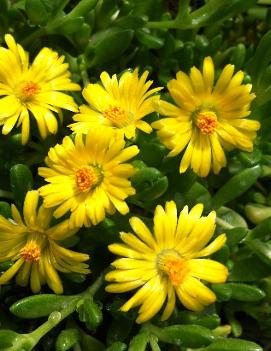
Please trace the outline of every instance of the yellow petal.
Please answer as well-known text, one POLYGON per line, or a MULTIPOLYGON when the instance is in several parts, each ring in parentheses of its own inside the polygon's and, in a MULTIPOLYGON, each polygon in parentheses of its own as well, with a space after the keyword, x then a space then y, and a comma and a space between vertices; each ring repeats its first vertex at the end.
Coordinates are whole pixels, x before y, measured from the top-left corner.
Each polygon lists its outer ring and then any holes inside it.
POLYGON ((212 283, 223 283, 226 281, 228 274, 228 270, 225 266, 218 262, 208 259, 193 259, 188 261, 188 269, 190 269, 190 274, 195 277, 206 281, 212 283))
POLYGON ((35 223, 36 219, 36 212, 38 204, 39 196, 39 195, 38 191, 34 190, 27 192, 24 202, 24 205, 23 210, 25 223, 28 225, 32 225, 35 223))

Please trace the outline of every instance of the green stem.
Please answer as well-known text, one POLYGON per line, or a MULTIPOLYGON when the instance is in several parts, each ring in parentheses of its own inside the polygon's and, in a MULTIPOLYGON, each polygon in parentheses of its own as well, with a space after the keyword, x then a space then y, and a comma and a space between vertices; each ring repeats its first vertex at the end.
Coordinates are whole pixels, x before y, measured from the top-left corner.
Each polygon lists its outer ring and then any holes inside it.
POLYGON ((86 63, 84 55, 80 55, 80 61, 79 68, 81 75, 84 86, 87 86, 89 83, 89 78, 88 76, 86 63))
POLYGON ((157 340, 158 338, 152 335, 150 337, 150 344, 152 351, 161 351, 161 350, 158 344, 157 340))
POLYGON ((82 0, 78 2, 78 3, 67 16, 70 18, 85 16, 93 9, 94 9, 98 1, 99 0, 82 0))
POLYGON ((146 25, 147 28, 156 29, 168 29, 177 28, 180 26, 177 26, 175 21, 174 20, 171 20, 167 21, 158 21, 148 22, 146 25))
POLYGON ((78 297, 71 301, 68 306, 64 308, 60 311, 55 311, 51 313, 47 321, 40 326, 32 332, 28 334, 22 334, 21 338, 19 338, 17 344, 15 344, 11 350, 13 351, 17 351, 21 350, 24 345, 27 345, 28 349, 31 350, 34 348, 43 336, 44 336, 57 325, 63 320, 75 311, 79 301, 83 299, 87 295, 91 294, 93 296, 99 289, 103 283, 104 274, 101 274, 96 280, 86 291, 78 295, 78 297))
POLYGON ((22 40, 21 43, 24 46, 26 46, 30 44, 36 39, 47 34, 47 32, 46 28, 40 28, 35 31, 34 31, 29 35, 22 40))
POLYGON ((104 277, 105 273, 107 270, 105 270, 96 280, 83 294, 83 296, 88 295, 95 295, 98 290, 99 290, 102 285, 104 281, 104 277))
POLYGON ((233 226, 221 218, 220 217, 216 217, 216 223, 218 224, 225 229, 232 229, 235 227, 233 226))
POLYGON ((183 19, 187 16, 189 12, 189 8, 190 0, 179 0, 179 4, 178 13, 176 19, 177 21, 181 21, 183 19))

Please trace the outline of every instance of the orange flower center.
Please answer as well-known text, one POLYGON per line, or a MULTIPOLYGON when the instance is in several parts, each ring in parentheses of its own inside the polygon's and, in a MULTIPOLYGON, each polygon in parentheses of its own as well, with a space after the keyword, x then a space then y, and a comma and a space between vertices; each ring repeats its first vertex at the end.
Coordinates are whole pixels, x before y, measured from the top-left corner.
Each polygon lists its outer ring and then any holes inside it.
POLYGON ((78 169, 75 173, 75 179, 77 187, 81 192, 86 192, 91 189, 95 187, 99 182, 101 178, 101 173, 97 168, 97 167, 88 166, 78 169))
POLYGON ((24 101, 26 101, 30 99, 40 91, 40 88, 38 84, 32 81, 27 81, 23 83, 20 88, 20 98, 24 101))
POLYGON ((108 109, 104 110, 103 113, 104 117, 108 119, 110 121, 115 125, 118 126, 122 126, 127 124, 128 120, 127 112, 120 107, 118 106, 114 106, 110 105, 108 109))
POLYGON ((165 250, 165 252, 162 252, 158 257, 158 269, 164 273, 167 274, 173 286, 178 286, 183 280, 187 272, 186 260, 181 257, 178 253, 173 250, 165 250))
POLYGON ((38 245, 34 242, 31 242, 27 244, 20 250, 20 254, 23 259, 27 262, 38 262, 40 258, 41 254, 40 246, 38 245))
POLYGON ((203 134, 205 134, 210 135, 214 133, 218 125, 217 116, 214 112, 210 111, 202 111, 204 112, 200 112, 197 114, 196 123, 197 126, 203 134))

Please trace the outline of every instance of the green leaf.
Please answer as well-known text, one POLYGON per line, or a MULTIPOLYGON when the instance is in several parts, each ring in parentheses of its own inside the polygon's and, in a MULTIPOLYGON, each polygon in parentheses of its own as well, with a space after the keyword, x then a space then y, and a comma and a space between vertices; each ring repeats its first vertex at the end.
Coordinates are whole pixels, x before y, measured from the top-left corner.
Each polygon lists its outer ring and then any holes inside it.
POLYGON ((271 207, 265 206, 260 204, 256 204, 250 203, 244 206, 245 213, 248 218, 252 223, 257 224, 262 222, 266 219, 270 217, 271 217, 271 207))
POLYGON ((74 328, 70 328, 68 329, 62 330, 58 336, 56 342, 56 351, 67 351, 69 350, 80 341, 80 334, 78 329, 74 328))
POLYGON ((63 308, 68 304, 78 300, 80 298, 77 296, 60 296, 52 294, 41 294, 27 297, 20 300, 11 305, 10 310, 13 314, 20 318, 31 319, 43 317, 47 316, 51 313, 55 311, 59 311, 63 308))
POLYGON ((33 179, 32 174, 30 170, 26 165, 22 164, 18 164, 13 166, 10 170, 10 176, 11 188, 17 203, 21 208, 23 205, 26 193, 33 188, 33 179))
POLYGON ((11 347, 16 340, 18 338, 19 334, 11 330, 3 329, 1 330, 0 331, 0 347, 2 348, 6 348, 11 347))
POLYGON ((203 314, 198 312, 184 311, 180 311, 177 316, 174 320, 176 323, 181 324, 190 324, 199 325, 205 327, 209 329, 213 329, 220 325, 220 319, 218 315, 213 313, 211 314, 203 314))
POLYGON ((113 27, 107 30, 94 34, 87 49, 90 50, 90 49, 94 50, 95 56, 93 60, 88 65, 90 66, 101 65, 106 62, 112 61, 116 59, 122 55, 129 46, 133 36, 134 31, 129 29, 113 28, 113 27))
POLYGON ((164 39, 158 37, 143 30, 137 30, 136 33, 136 37, 140 43, 140 44, 149 49, 157 49, 161 48, 164 44, 164 39))
POLYGON ((228 301, 231 299, 232 295, 232 290, 229 284, 213 284, 212 287, 212 289, 215 293, 217 297, 218 301, 228 301))
POLYGON ((231 298, 240 301, 252 302, 262 300, 265 296, 265 292, 255 286, 250 285, 246 284, 236 283, 226 283, 228 284, 224 284, 231 289, 231 298))
POLYGON ((261 167, 258 165, 251 168, 248 168, 242 171, 238 174, 234 176, 225 184, 218 191, 214 196, 212 200, 213 200, 213 207, 217 209, 223 205, 233 200, 241 195, 250 188, 261 175, 261 167))
POLYGON ((121 342, 115 342, 107 348, 106 349, 105 351, 125 351, 127 349, 127 345, 121 342))
POLYGON ((28 17, 33 24, 38 25, 44 25, 47 23, 49 16, 45 5, 43 1, 41 0, 26 0, 25 5, 25 10, 28 17))
POLYGON ((180 22, 178 22, 180 28, 199 28, 203 26, 210 25, 217 22, 222 20, 236 13, 242 12, 256 4, 257 0, 245 0, 247 1, 239 0, 233 0, 229 1, 221 0, 209 0, 205 5, 194 11, 190 15, 187 19, 187 23, 183 23, 183 19, 180 19, 180 22))
POLYGON ((195 182, 189 190, 184 196, 185 196, 186 204, 190 207, 191 207, 198 203, 203 203, 207 210, 210 206, 211 202, 211 198, 210 194, 206 188, 201 184, 197 182, 195 182))
MULTIPOLYGON (((117 341, 121 341, 122 342, 127 339, 132 329, 134 324, 134 320, 132 319, 128 319, 122 316, 120 316, 116 313, 114 313, 114 317, 111 322, 108 328, 106 337, 107 343, 109 345, 117 341)), ((119 307, 118 310, 119 312, 119 307)))
POLYGON ((225 339, 217 340, 207 347, 203 349, 200 350, 204 351, 263 351, 261 347, 258 345, 256 343, 240 339, 234 339, 229 338, 225 339))
POLYGON ((235 211, 227 207, 223 207, 220 207, 217 212, 217 216, 221 218, 232 226, 237 227, 247 228, 247 224, 243 217, 240 215, 235 211))
POLYGON ((77 307, 77 312, 79 313, 79 317, 80 321, 86 323, 87 328, 90 330, 95 330, 102 322, 103 316, 101 310, 98 305, 94 302, 92 296, 89 296, 85 298, 80 300, 77 307))
POLYGON ((105 349, 105 348, 104 344, 97 339, 92 336, 85 333, 81 333, 81 335, 80 346, 82 347, 82 351, 104 351, 105 349))
POLYGON ((90 11, 94 9, 98 1, 99 0, 82 0, 78 2, 77 3, 76 5, 68 15, 71 18, 79 17, 83 16, 87 16, 90 11))
POLYGON ((197 325, 171 325, 171 326, 160 328, 152 326, 151 333, 157 336, 159 340, 168 343, 185 347, 189 347, 194 348, 200 347, 208 345, 215 340, 214 334, 208 329, 204 327, 197 325))
POLYGON ((149 342, 149 338, 148 334, 144 333, 141 333, 133 337, 129 345, 128 351, 145 351, 148 343, 149 342))
POLYGON ((141 200, 150 201, 156 199, 162 195, 166 191, 168 187, 168 181, 167 177, 162 174, 159 170, 153 167, 144 167, 139 169, 131 179, 132 183, 136 190, 135 198, 141 200))
POLYGON ((69 35, 75 33, 79 30, 80 30, 82 26, 84 23, 84 17, 75 17, 73 18, 64 18, 63 21, 59 21, 56 23, 58 24, 53 27, 53 32, 65 35, 69 35))
POLYGON ((269 217, 257 225, 254 229, 251 230, 248 236, 251 239, 263 239, 267 237, 268 239, 271 235, 271 217, 269 217))
POLYGON ((269 276, 270 274, 270 267, 264 263, 257 257, 253 255, 248 258, 236 261, 234 261, 234 265, 233 268, 230 273, 229 280, 229 281, 244 282, 256 281, 269 276))
POLYGON ((261 79, 264 72, 264 71, 270 62, 271 60, 271 30, 269 30, 262 38, 259 44, 253 57, 249 63, 249 67, 251 74, 256 80, 256 85, 258 85, 260 80, 261 79))
POLYGON ((232 247, 236 245, 240 242, 245 238, 248 232, 248 229, 244 228, 235 228, 231 229, 227 229, 223 231, 226 233, 227 241, 227 245, 230 247, 232 247))
POLYGON ((265 263, 270 266, 271 266, 271 241, 265 242, 263 242, 258 239, 253 239, 255 240, 248 240, 246 241, 246 245, 265 263))

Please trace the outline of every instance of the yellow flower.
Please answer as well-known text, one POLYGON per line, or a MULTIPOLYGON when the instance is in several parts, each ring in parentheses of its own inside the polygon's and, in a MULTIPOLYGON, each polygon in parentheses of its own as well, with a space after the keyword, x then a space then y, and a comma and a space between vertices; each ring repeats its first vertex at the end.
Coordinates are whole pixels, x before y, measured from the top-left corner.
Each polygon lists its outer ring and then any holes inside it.
POLYGON ((105 217, 106 213, 113 214, 116 209, 122 214, 128 213, 129 209, 125 201, 128 196, 135 194, 135 190, 128 179, 135 172, 135 168, 131 165, 124 162, 135 156, 139 151, 136 145, 125 148, 125 142, 123 138, 117 138, 114 132, 108 128, 91 130, 87 135, 80 134, 76 134, 74 141, 68 136, 63 139, 62 145, 57 145, 49 150, 48 156, 45 161, 49 168, 43 167, 39 168, 39 173, 47 182, 51 183, 40 188, 40 192, 44 199, 44 203, 46 207, 57 207, 53 213, 56 218, 63 216, 66 212, 71 211, 70 222, 70 227, 77 227, 95 225, 102 221, 105 217))
POLYGON ((40 134, 44 138, 50 133, 55 134, 58 128, 58 124, 54 112, 61 115, 61 108, 77 112, 77 106, 72 97, 61 92, 66 90, 70 91, 75 90, 80 90, 80 86, 70 81, 70 74, 68 70, 68 64, 64 63, 64 56, 59 57, 57 53, 48 48, 43 48, 38 54, 31 65, 29 65, 29 55, 14 39, 10 34, 6 34, 5 39, 8 48, 0 47, 0 96, 0 125, 3 125, 2 133, 6 135, 13 129, 17 122, 17 126, 22 125, 22 143, 24 144, 28 141, 30 125, 29 110, 36 120, 40 134))
POLYGON ((190 165, 194 172, 203 177, 207 176, 211 167, 216 175, 226 164, 226 158, 223 149, 228 150, 238 148, 249 152, 253 151, 253 141, 260 126, 258 121, 245 119, 250 113, 249 109, 251 101, 255 98, 255 94, 250 93, 252 84, 242 84, 244 73, 240 70, 234 75, 234 66, 230 64, 226 65, 214 86, 214 78, 215 74, 213 61, 209 56, 204 59, 202 74, 196 67, 192 68, 189 76, 182 72, 178 72, 175 79, 171 80, 168 84, 169 91, 177 106, 164 101, 157 102, 157 110, 166 117, 153 123, 152 126, 158 130, 158 135, 163 143, 171 150, 168 156, 173 157, 185 150, 180 165, 180 173, 185 172, 190 165))
POLYGON ((66 273, 73 272, 84 274, 89 273, 88 264, 82 263, 90 258, 87 254, 78 253, 67 249, 60 246, 57 242, 73 235, 77 230, 72 230, 68 228, 68 220, 63 221, 50 228, 50 223, 52 219, 52 211, 46 208, 42 205, 38 207, 39 196, 37 191, 29 191, 26 195, 23 210, 24 219, 23 220, 17 208, 13 205, 11 206, 13 219, 7 219, 0 215, 0 263, 9 260, 14 262, 12 266, 4 273, 0 277, 0 284, 5 284, 17 274, 16 281, 20 286, 27 286, 30 280, 30 285, 33 292, 36 293, 40 291, 42 285, 47 284, 55 293, 60 294, 64 291, 57 271, 66 273))
POLYGON ((80 113, 75 115, 73 118, 77 123, 70 124, 70 128, 75 132, 87 133, 93 126, 102 125, 112 127, 118 130, 129 139, 134 137, 137 128, 149 134, 153 130, 148 123, 141 119, 154 111, 153 102, 159 100, 159 96, 154 94, 163 88, 156 88, 148 90, 153 81, 146 81, 148 74, 146 70, 139 79, 137 68, 132 72, 127 71, 122 74, 119 80, 119 82, 115 73, 111 79, 107 72, 103 72, 100 77, 103 85, 97 84, 89 84, 83 91, 83 95, 89 106, 84 105, 80 107, 80 113))
POLYGON ((109 245, 109 249, 112 253, 124 257, 114 261, 112 264, 116 269, 108 273, 104 279, 113 283, 106 287, 106 291, 113 293, 126 292, 136 288, 141 287, 120 309, 125 312, 134 307, 141 305, 137 322, 142 323, 152 318, 161 308, 163 304, 167 300, 161 319, 165 320, 169 318, 174 308, 177 296, 183 305, 191 311, 200 311, 207 305, 215 302, 216 298, 215 294, 200 281, 200 279, 212 283, 225 283, 228 273, 227 268, 222 264, 212 260, 203 258, 222 248, 226 240, 225 234, 221 234, 212 242, 206 245, 212 237, 215 229, 215 211, 211 212, 207 217, 201 217, 204 205, 198 204, 188 212, 188 206, 183 207, 178 219, 175 201, 166 202, 165 211, 159 204, 156 208, 154 216, 154 236, 140 219, 136 217, 130 218, 130 224, 135 234, 121 232, 120 236, 123 242, 109 245))

